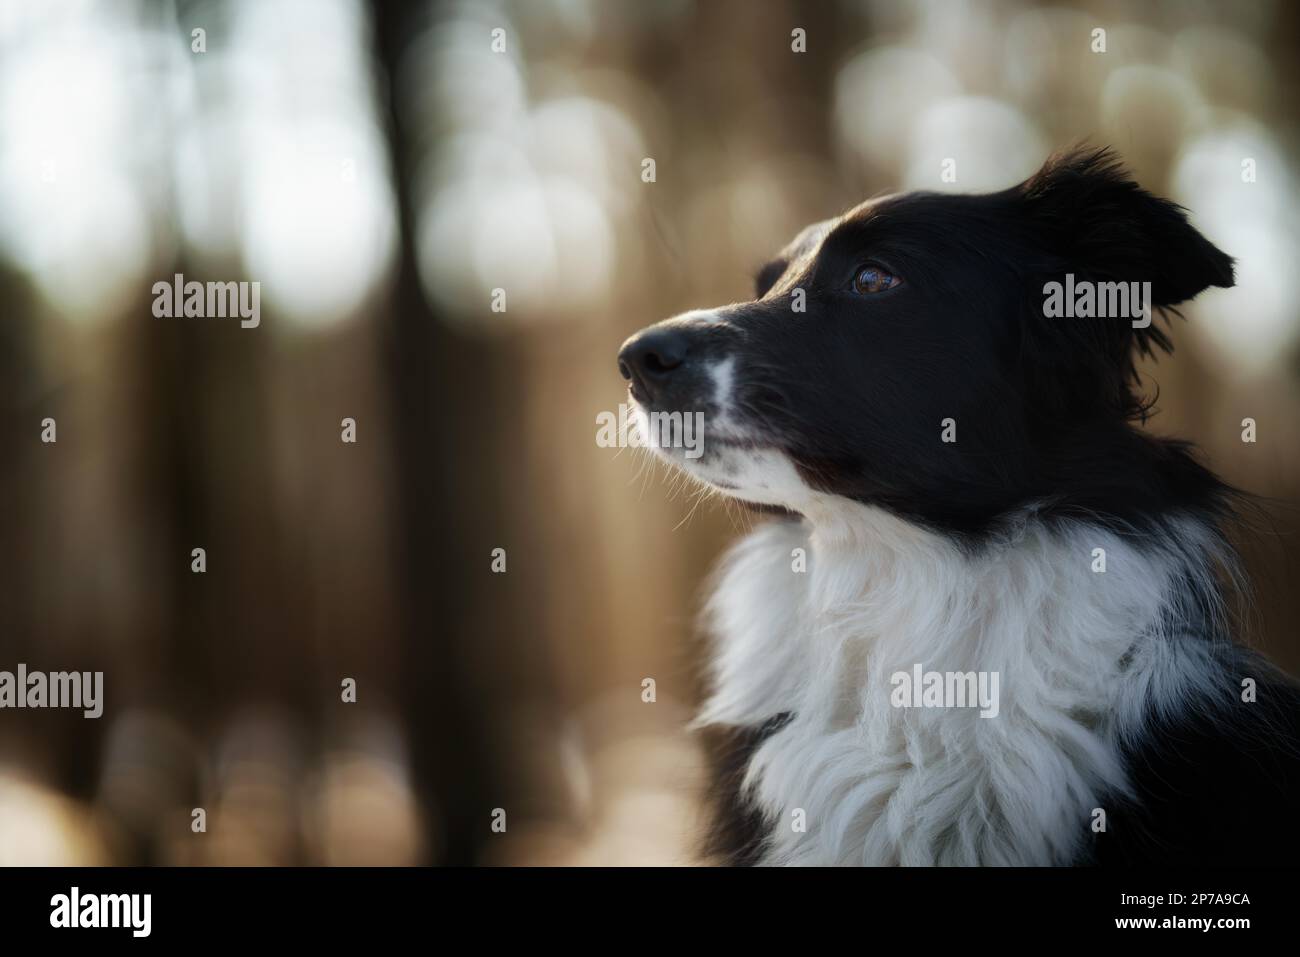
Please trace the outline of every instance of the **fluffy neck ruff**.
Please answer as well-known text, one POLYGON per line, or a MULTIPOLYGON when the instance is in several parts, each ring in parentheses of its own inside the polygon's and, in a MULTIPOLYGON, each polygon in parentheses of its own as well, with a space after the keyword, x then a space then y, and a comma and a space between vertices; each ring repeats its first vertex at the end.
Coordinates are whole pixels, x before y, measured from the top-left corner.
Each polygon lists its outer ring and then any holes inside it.
POLYGON ((1225 644, 1214 624, 1218 612, 1215 572, 1224 550, 1213 528, 1188 520, 1171 520, 1158 532, 1134 539, 1090 524, 1023 518, 997 542, 973 551, 875 508, 844 503, 800 519, 767 524, 738 543, 725 562, 707 615, 716 643, 712 667, 713 690, 697 724, 756 727, 783 713, 791 716, 755 750, 744 775, 744 792, 769 823, 761 862, 772 864, 1039 865, 1076 861, 1089 835, 1095 809, 1129 792, 1121 749, 1141 736, 1151 721, 1226 689, 1225 644), (983 718, 977 708, 902 708, 891 703, 891 675, 916 667, 939 672, 998 672, 1000 699, 997 717, 983 718), (1105 550, 1105 572, 1096 571, 1097 549, 1105 550))

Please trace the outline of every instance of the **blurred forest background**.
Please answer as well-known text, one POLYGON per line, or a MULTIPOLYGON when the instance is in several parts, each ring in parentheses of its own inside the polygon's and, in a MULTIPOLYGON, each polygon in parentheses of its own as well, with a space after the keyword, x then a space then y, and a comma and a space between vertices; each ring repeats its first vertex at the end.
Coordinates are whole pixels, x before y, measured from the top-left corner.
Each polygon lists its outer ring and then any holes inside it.
POLYGON ((1001 189, 1029 175, 1052 149, 1083 140, 1116 147, 1146 186, 1188 205, 1199 228, 1239 261, 1237 288, 1206 293, 1175 332, 1178 354, 1146 369, 1162 410, 1150 427, 1195 439, 1228 480, 1274 501, 1243 546, 1257 587, 1256 640, 1292 672, 1299 670, 1300 316, 1296 101, 1300 5, 1280 2, 792 2, 784 0, 541 0, 410 3, 315 0, 0 2, 0 670, 103 670, 106 712, 0 711, 0 863, 323 864, 372 863, 690 864, 701 756, 682 728, 700 694, 693 623, 706 570, 747 520, 674 489, 638 452, 597 446, 595 417, 624 401, 613 355, 630 332, 681 310, 749 298, 751 272, 800 228, 885 189, 1001 189), (151 285, 173 277, 262 283, 262 323, 153 317, 151 285), (58 443, 40 442, 43 418, 57 419, 58 443), (192 548, 207 549, 208 572, 191 573, 192 548), (1244 417, 1258 420, 1258 443, 1241 443, 1244 417), (357 420, 357 443, 340 441, 342 418, 357 420), (345 677, 357 680, 357 703, 340 702, 345 677), (190 830, 195 807, 207 810, 206 834, 190 830), (948 157, 957 159, 958 182, 939 180, 948 157), (491 310, 492 289, 507 290, 507 311, 491 310), (493 549, 506 549, 507 572, 492 572, 493 549), (491 830, 495 808, 507 811, 506 834, 491 830), (644 678, 656 679, 656 702, 642 702, 644 678), (641 181, 645 157, 656 160, 656 182, 641 181), (792 51, 792 30, 806 30, 806 52, 792 51))

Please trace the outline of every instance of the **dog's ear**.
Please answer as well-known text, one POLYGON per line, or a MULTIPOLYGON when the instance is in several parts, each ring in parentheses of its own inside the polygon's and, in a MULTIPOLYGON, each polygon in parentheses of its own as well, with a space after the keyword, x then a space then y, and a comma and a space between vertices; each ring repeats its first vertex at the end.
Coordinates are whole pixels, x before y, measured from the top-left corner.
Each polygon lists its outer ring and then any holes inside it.
POLYGON ((1145 418, 1150 403, 1137 395, 1136 355, 1173 350, 1169 336, 1155 321, 1141 328, 1128 321, 1104 318, 1044 322, 1041 318, 1043 282, 1064 280, 1066 272, 1089 282, 1150 282, 1150 306, 1159 313, 1195 296, 1209 286, 1233 286, 1233 260, 1213 245, 1189 223, 1183 209, 1140 188, 1108 149, 1073 150, 1050 159, 1036 175, 1010 191, 1032 233, 1034 247, 1042 254, 1028 267, 1037 280, 1033 295, 1035 320, 1027 323, 1023 346, 1027 379, 1047 420, 1096 402, 1129 418, 1145 418))
POLYGON ((1051 157, 1039 171, 1016 189, 1049 250, 1078 275, 1096 281, 1151 282, 1152 306, 1171 306, 1192 298, 1209 286, 1228 287, 1234 284, 1233 259, 1214 246, 1189 223, 1183 207, 1150 194, 1135 183, 1114 154, 1104 149, 1076 149, 1051 157))

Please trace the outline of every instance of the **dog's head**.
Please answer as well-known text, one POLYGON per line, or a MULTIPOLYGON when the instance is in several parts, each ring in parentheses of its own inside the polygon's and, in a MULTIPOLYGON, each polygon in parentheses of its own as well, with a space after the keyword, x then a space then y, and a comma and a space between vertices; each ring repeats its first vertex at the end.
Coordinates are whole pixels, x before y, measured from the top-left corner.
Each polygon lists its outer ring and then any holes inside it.
POLYGON ((618 355, 643 428, 663 455, 695 477, 741 500, 805 511, 832 496, 880 506, 912 519, 961 532, 977 532, 1017 508, 1057 506, 1122 517, 1199 493, 1176 447, 1146 439, 1130 424, 1147 411, 1135 389, 1134 354, 1171 347, 1150 313, 1191 298, 1209 286, 1232 286, 1233 261, 1196 231, 1178 206, 1141 190, 1104 149, 1056 156, 1026 183, 987 196, 911 193, 870 200, 837 218, 808 227, 758 274, 755 300, 669 318, 629 338, 618 355), (702 451, 670 440, 681 415, 702 418, 702 451))

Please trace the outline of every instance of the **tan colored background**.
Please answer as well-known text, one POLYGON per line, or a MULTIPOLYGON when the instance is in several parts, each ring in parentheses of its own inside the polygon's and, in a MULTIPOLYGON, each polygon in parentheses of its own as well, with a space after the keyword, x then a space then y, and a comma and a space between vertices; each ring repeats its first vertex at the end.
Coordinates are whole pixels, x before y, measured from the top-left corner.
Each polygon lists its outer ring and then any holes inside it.
POLYGON ((693 623, 707 569, 751 519, 675 484, 636 451, 598 448, 595 417, 623 400, 613 354, 632 330, 685 309, 747 298, 751 271, 802 227, 885 189, 939 188, 940 160, 956 158, 959 190, 1002 188, 1029 174, 1050 150, 1084 139, 1117 147, 1145 185, 1187 204, 1206 235, 1240 260, 1238 288, 1208 292, 1175 332, 1178 354, 1147 370, 1162 399, 1153 428, 1194 438, 1228 480, 1269 499, 1243 545, 1257 587, 1256 636, 1289 670, 1300 670, 1297 409, 1296 6, 1288 4, 833 3, 593 0, 419 4, 332 2, 0 3, 0 668, 104 670, 107 704, 99 722, 59 712, 0 712, 0 863, 690 863, 701 758, 682 728, 699 696, 693 623), (150 286, 174 275, 262 282, 262 326, 152 317, 150 286), (190 574, 190 548, 208 549, 207 575, 190 574), (58 444, 39 443, 43 417, 58 419, 58 444), (358 420, 358 444, 339 442, 342 417, 358 420), (343 677, 358 680, 358 703, 338 701, 343 677), (1244 417, 1258 420, 1259 442, 1239 441, 1244 417), (190 832, 193 807, 208 811, 207 833, 190 832), (507 574, 489 571, 495 547, 507 549, 507 574), (191 52, 192 28, 207 29, 207 53, 191 52), (490 831, 493 808, 507 810, 507 833, 490 831), (508 290, 505 314, 488 309, 496 287, 508 290), (641 702, 643 678, 657 680, 657 703, 641 702), (643 158, 656 159, 657 182, 640 181, 643 158), (791 52, 792 29, 806 30, 807 53, 791 52), (1256 160, 1256 182, 1241 182, 1242 159, 1256 160), (1106 30, 1106 53, 1091 51, 1093 29, 1106 30), (506 52, 491 51, 492 29, 505 30, 506 52))

